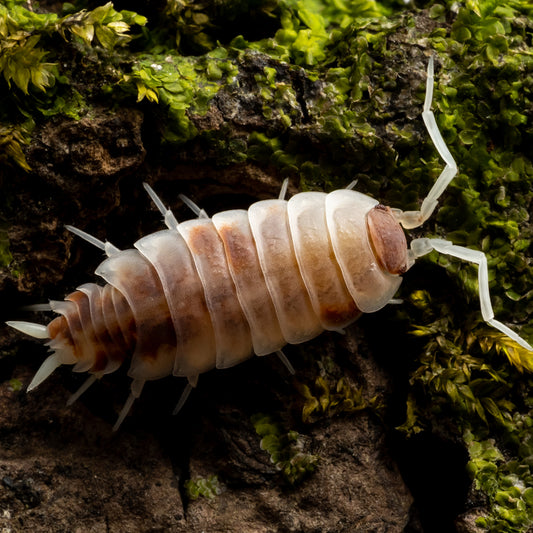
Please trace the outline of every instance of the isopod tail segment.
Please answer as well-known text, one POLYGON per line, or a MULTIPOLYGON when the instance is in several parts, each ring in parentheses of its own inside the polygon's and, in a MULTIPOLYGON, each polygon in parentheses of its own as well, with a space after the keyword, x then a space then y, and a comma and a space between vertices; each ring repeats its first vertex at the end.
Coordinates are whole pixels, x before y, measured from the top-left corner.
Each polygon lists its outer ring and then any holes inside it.
POLYGON ((135 243, 135 249, 121 250, 69 225, 67 229, 104 251, 107 257, 94 272, 105 280, 106 285, 84 284, 60 302, 34 306, 33 310, 51 310, 60 315, 47 325, 16 321, 7 324, 33 337, 47 340, 52 353, 43 363, 27 389, 34 389, 62 364, 72 364, 75 372, 90 372, 89 378, 68 401, 73 402, 99 378, 118 369, 128 358, 132 389, 113 429, 118 429, 147 381, 173 374, 189 380, 174 411, 180 410, 198 380, 199 375, 213 368, 229 368, 255 354, 261 356, 276 352, 291 373, 295 371, 281 350, 285 344, 297 344, 312 339, 325 330, 341 332, 364 312, 374 312, 391 303, 405 273, 416 259, 434 250, 478 265, 480 303, 483 319, 526 349, 533 350, 526 340, 494 318, 489 291, 486 255, 440 239, 413 239, 409 249, 403 229, 417 228, 432 215, 444 190, 457 173, 457 166, 440 133, 430 107, 433 88, 433 58, 429 59, 423 119, 432 141, 446 165, 418 211, 391 210, 370 197, 352 190, 355 184, 328 194, 317 192, 298 193, 286 202, 287 181, 283 185, 279 198, 253 203, 248 210, 221 211, 211 218, 188 197, 179 196, 198 218, 180 223, 147 183, 144 187, 163 216, 167 229, 146 236, 135 243))

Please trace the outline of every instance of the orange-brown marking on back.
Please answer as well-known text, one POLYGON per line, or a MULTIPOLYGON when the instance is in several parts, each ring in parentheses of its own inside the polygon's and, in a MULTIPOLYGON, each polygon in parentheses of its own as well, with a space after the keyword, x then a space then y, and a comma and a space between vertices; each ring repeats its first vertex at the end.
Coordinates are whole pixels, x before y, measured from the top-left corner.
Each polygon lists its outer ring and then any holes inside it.
POLYGON ((212 247, 220 242, 220 239, 215 231, 209 226, 198 225, 192 228, 190 231, 188 244, 192 254, 206 255, 212 247))
MULTIPOLYGON (((68 323, 70 332, 75 344, 76 338, 83 334, 83 322, 81 318, 79 306, 77 304, 76 307, 77 313, 70 312, 68 313, 69 317, 68 323)), ((77 298, 75 293, 71 293, 64 299, 71 301, 75 304, 77 298), (76 299, 71 299, 71 297, 76 299)), ((83 298, 84 296, 82 293, 81 295, 83 298)))
POLYGON ((59 316, 54 319, 48 324, 48 329, 50 336, 52 340, 59 336, 63 338, 68 331, 68 335, 72 340, 68 326, 67 319, 63 316, 59 316))
POLYGON ((47 325, 52 343, 51 348, 59 347, 64 347, 70 349, 73 354, 76 358, 80 356, 77 353, 76 345, 73 339, 67 320, 64 316, 58 316, 47 325))
POLYGON ((374 253, 381 267, 391 274, 402 274, 408 270, 407 244, 404 232, 400 225, 395 218, 390 208, 379 204, 368 212, 367 219, 367 224, 371 245, 374 253))
POLYGON ((243 270, 250 262, 250 258, 251 254, 247 247, 243 245, 237 234, 233 231, 231 226, 222 226, 217 229, 228 251, 226 255, 227 260, 237 274, 243 270))
MULTIPOLYGON (((74 303, 75 307, 68 311, 66 316, 58 316, 48 324, 51 341, 49 346, 55 350, 68 349, 79 360, 83 357, 82 344, 88 341, 92 361, 91 372, 97 372, 105 370, 110 360, 122 361, 131 354, 131 349, 124 349, 124 345, 119 345, 113 341, 102 317, 98 322, 99 326, 97 332, 91 316, 88 296, 79 290, 67 295, 66 300, 74 303)), ((129 309, 127 302, 124 311, 133 323, 132 327, 135 333, 135 325, 129 309)), ((102 299, 98 297, 97 302, 100 306, 100 310, 96 309, 96 313, 103 312, 101 308, 102 299)), ((134 346, 134 339, 129 338, 129 344, 134 346)), ((119 323, 115 322, 117 329, 119 323)))
POLYGON ((93 373, 96 373, 104 370, 108 363, 108 357, 106 351, 99 346, 94 348, 94 362, 92 366, 89 371, 93 373))
POLYGON ((329 324, 334 325, 336 324, 340 327, 345 327, 349 322, 353 322, 362 315, 362 312, 360 311, 352 300, 347 306, 337 306, 331 305, 325 306, 321 306, 320 311, 322 317, 327 320, 329 324))

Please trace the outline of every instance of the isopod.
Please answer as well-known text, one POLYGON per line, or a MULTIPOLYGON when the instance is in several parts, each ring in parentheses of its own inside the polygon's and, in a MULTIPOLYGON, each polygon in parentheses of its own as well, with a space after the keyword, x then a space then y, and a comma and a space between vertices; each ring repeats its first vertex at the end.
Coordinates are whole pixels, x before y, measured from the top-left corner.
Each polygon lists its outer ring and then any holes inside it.
POLYGON ((34 389, 62 364, 72 364, 75 372, 89 372, 90 377, 68 401, 73 403, 95 380, 116 370, 130 358, 131 392, 113 429, 118 429, 146 382, 171 375, 186 377, 188 382, 174 412, 179 410, 201 374, 213 368, 228 368, 251 357, 277 353, 293 371, 280 349, 287 343, 296 344, 312 339, 325 330, 341 331, 364 313, 376 312, 392 300, 406 272, 417 258, 434 250, 478 265, 479 297, 483 319, 528 350, 533 348, 516 333, 494 318, 489 292, 487 261, 484 253, 461 247, 442 239, 416 238, 408 246, 403 229, 419 228, 433 213, 440 197, 457 172, 457 166, 438 129, 431 107, 433 87, 433 57, 427 67, 427 87, 422 115, 428 134, 446 165, 418 211, 405 212, 380 205, 377 200, 348 188, 328 193, 304 191, 285 201, 286 182, 278 199, 255 202, 246 210, 223 211, 210 218, 188 198, 181 197, 196 213, 198 218, 179 223, 147 183, 145 187, 164 219, 167 229, 145 236, 135 243, 135 249, 121 250, 68 225, 68 229, 105 251, 107 257, 95 270, 107 284, 85 283, 63 300, 35 307, 54 311, 60 315, 46 325, 12 320, 7 324, 33 337, 46 339, 51 352, 29 384, 28 391, 34 389))

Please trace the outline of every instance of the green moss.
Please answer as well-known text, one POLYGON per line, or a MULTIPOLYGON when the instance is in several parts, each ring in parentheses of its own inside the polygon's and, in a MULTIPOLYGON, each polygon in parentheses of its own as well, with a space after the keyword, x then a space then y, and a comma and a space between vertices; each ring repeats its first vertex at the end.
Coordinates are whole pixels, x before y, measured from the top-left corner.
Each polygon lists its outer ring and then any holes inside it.
POLYGON ((170 51, 160 54, 147 54, 137 57, 132 64, 132 71, 124 75, 121 84, 126 92, 130 91, 134 83, 137 103, 144 99, 163 106, 168 117, 164 138, 169 142, 183 142, 195 136, 197 133, 189 117, 189 113, 201 115, 206 113, 210 102, 217 92, 223 82, 228 83, 237 75, 237 67, 227 59, 227 51, 221 47, 200 58, 185 57, 170 51))
POLYGON ((315 470, 319 460, 318 456, 309 454, 303 452, 303 436, 295 431, 288 431, 284 430, 280 423, 270 415, 259 413, 252 417, 252 422, 258 435, 262 436, 261 443, 261 448, 268 452, 272 462, 280 471, 286 480, 291 484, 296 484, 303 480, 307 475, 315 470))
MULTIPOLYGON (((208 112, 214 97, 222 91, 240 93, 247 66, 263 65, 245 82, 268 125, 263 128, 247 127, 235 132, 226 127, 201 133, 221 166, 250 161, 300 181, 300 190, 340 188, 357 177, 360 190, 396 208, 415 210, 444 166, 419 120, 412 117, 413 101, 422 108, 425 84, 423 70, 429 52, 435 54, 437 66, 433 107, 441 131, 461 170, 442 198, 436 214, 423 228, 424 235, 444 237, 460 245, 484 250, 488 258, 493 305, 497 319, 511 321, 523 337, 533 341, 533 264, 530 259, 533 227, 529 219, 533 203, 532 124, 533 56, 531 49, 533 6, 529 0, 479 0, 430 2, 425 13, 397 1, 347 0, 229 0, 217 3, 169 0, 164 10, 153 15, 148 26, 142 14, 116 10, 110 3, 92 10, 70 9, 58 15, 28 10, 26 1, 10 0, 0 6, 0 81, 8 100, 0 112, 0 160, 30 170, 22 152, 36 123, 58 114, 77 119, 97 105, 138 107, 157 116, 164 126, 159 140, 177 147, 198 136, 194 119, 208 112), (246 27, 249 21, 262 21, 253 28, 268 28, 257 35, 246 27), (303 102, 301 84, 310 87, 303 102), (420 82, 405 81, 413 74, 420 82)), ((479 523, 491 531, 525 531, 531 522, 532 491, 527 488, 531 453, 520 446, 533 438, 527 401, 532 357, 483 323, 479 314, 476 267, 434 253, 420 261, 427 268, 444 268, 449 275, 450 291, 433 286, 427 291, 419 290, 420 280, 406 276, 402 297, 406 303, 396 313, 413 334, 405 419, 401 429, 409 434, 425 430, 445 420, 463 436, 471 458, 469 469, 478 489, 488 495, 490 507, 479 523)), ((327 373, 302 386, 306 420, 363 408, 371 402, 339 376, 327 373)), ((317 459, 298 450, 303 438, 262 414, 253 419, 264 446, 289 481, 295 482, 315 467, 317 459)), ((9 243, 0 239, 0 262, 10 263, 9 243)))
MULTIPOLYGON (((27 172, 29 168, 22 151, 22 146, 30 140, 28 135, 39 118, 59 114, 79 118, 79 110, 88 105, 81 102, 87 97, 77 90, 79 83, 73 79, 73 72, 67 69, 72 60, 65 61, 65 56, 83 54, 94 63, 97 56, 108 57, 107 62, 117 60, 113 55, 115 49, 125 48, 132 38, 130 31, 131 25, 144 25, 147 19, 129 11, 117 12, 110 2, 91 11, 83 10, 62 16, 52 13, 35 12, 28 8, 28 3, 21 0, 9 0, 0 5, 0 73, 7 87, 0 115, 0 146, 1 151, 0 158, 9 159, 27 172)), ((92 87, 96 84, 93 78, 84 88, 92 87)), ((93 74, 85 66, 88 79, 93 74)), ((97 78, 96 83, 102 86, 102 80, 97 78)))
POLYGON ((516 413, 506 426, 508 431, 506 446, 512 449, 514 453, 510 458, 507 450, 502 451, 502 444, 486 436, 486 430, 475 435, 471 430, 466 431, 464 437, 469 455, 468 471, 473 480, 475 489, 483 492, 490 502, 491 514, 477 519, 477 525, 491 532, 519 533, 527 530, 533 523, 533 440, 531 434, 533 425, 532 412, 525 414, 516 413))
MULTIPOLYGON (((533 199, 533 174, 529 148, 533 132, 523 112, 531 107, 533 79, 530 75, 532 58, 528 34, 532 29, 530 1, 486 2, 468 2, 452 15, 451 3, 433 6, 432 16, 453 19, 451 30, 440 28, 432 33, 431 41, 443 64, 441 74, 437 73, 434 106, 439 127, 459 163, 460 173, 449 188, 438 212, 435 232, 461 245, 482 249, 488 256, 493 304, 497 318, 512 317, 523 324, 520 334, 531 341, 533 330, 530 321, 533 305, 531 301, 531 282, 533 274, 528 256, 532 234, 528 218, 533 199), (450 232, 450 219, 458 229, 450 232)), ((524 532, 532 525, 531 478, 531 453, 521 445, 532 440, 531 413, 523 407, 531 387, 530 378, 519 372, 532 372, 532 355, 481 322, 477 308, 477 273, 474 267, 433 254, 427 259, 447 268, 473 309, 465 316, 450 297, 413 291, 409 294, 412 323, 424 325, 413 328, 413 334, 429 340, 411 375, 406 420, 401 429, 410 433, 418 432, 446 419, 465 430, 465 440, 471 459, 468 467, 476 487, 489 498, 486 515, 478 519, 478 525, 489 531, 524 532)))
POLYGON ((9 164, 14 163, 26 171, 31 170, 23 151, 22 146, 29 141, 29 134, 32 128, 30 120, 25 124, 9 125, 5 125, 0 124, 0 161, 4 164, 9 164))
POLYGON ((323 416, 331 417, 341 413, 353 413, 364 409, 376 405, 376 398, 368 401, 364 398, 362 389, 354 387, 346 378, 341 378, 336 381, 320 376, 315 379, 311 387, 302 383, 298 385, 299 392, 304 397, 305 401, 302 412, 302 418, 304 422, 309 422, 323 416))
POLYGON ((116 47, 124 47, 132 38, 129 31, 132 24, 143 25, 147 19, 132 12, 117 12, 110 2, 91 11, 84 10, 61 17, 53 13, 37 13, 27 8, 27 3, 20 0, 10 0, 0 7, 0 71, 10 88, 12 83, 27 95, 31 87, 43 92, 53 86, 60 76, 57 62, 45 62, 45 58, 51 55, 53 39, 60 37, 68 43, 82 47, 93 47, 100 46, 109 52, 116 47), (50 50, 42 47, 49 44, 50 50))
POLYGON ((204 497, 209 499, 213 499, 222 492, 221 490, 218 479, 216 475, 212 475, 207 478, 198 478, 185 481, 184 485, 187 495, 191 500, 195 500, 201 497, 204 497))
POLYGON ((14 392, 18 392, 22 390, 23 388, 23 384, 19 379, 13 378, 9 380, 9 386, 10 390, 14 392))
POLYGON ((5 228, 0 224, 0 267, 7 267, 12 263, 13 257, 10 251, 9 246, 9 240, 7 232, 5 228))

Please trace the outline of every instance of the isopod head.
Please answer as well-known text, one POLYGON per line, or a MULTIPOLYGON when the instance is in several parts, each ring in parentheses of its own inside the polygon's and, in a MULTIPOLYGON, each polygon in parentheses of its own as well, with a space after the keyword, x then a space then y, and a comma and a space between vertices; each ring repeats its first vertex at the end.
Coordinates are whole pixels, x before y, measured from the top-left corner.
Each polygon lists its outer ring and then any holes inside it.
POLYGON ((370 242, 375 256, 382 268, 391 274, 402 274, 406 272, 411 265, 408 258, 407 248, 407 244, 404 232, 390 208, 381 204, 377 204, 367 215, 367 225, 370 242))

